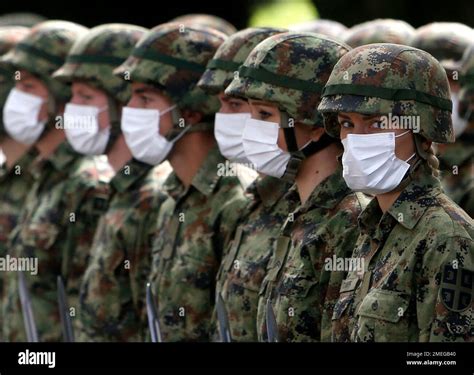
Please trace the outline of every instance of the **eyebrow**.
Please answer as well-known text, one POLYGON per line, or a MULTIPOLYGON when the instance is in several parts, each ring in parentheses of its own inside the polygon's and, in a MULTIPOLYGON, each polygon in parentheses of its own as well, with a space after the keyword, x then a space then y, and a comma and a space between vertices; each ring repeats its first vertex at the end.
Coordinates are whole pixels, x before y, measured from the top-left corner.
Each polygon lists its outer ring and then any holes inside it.
POLYGON ((157 91, 157 90, 147 87, 143 87, 145 88, 138 88, 133 90, 133 92, 137 94, 152 93, 156 93, 157 91))

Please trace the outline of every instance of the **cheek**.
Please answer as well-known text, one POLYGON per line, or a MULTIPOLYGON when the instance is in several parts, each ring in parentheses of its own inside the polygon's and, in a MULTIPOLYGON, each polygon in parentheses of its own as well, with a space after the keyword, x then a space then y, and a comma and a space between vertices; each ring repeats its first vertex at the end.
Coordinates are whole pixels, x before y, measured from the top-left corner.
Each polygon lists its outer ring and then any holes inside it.
POLYGON ((166 113, 166 114, 160 117, 159 124, 159 132, 162 136, 166 136, 168 134, 172 127, 172 118, 171 113, 166 113))
POLYGON ((101 129, 105 129, 109 127, 110 125, 110 117, 109 112, 107 109, 99 114, 98 119, 99 128, 101 129))
POLYGON ((221 113, 231 113, 229 104, 224 102, 221 102, 221 105, 219 111, 221 113))
POLYGON ((284 134, 284 133, 283 129, 280 128, 277 142, 278 147, 282 150, 286 152, 288 152, 288 150, 285 139, 284 134))

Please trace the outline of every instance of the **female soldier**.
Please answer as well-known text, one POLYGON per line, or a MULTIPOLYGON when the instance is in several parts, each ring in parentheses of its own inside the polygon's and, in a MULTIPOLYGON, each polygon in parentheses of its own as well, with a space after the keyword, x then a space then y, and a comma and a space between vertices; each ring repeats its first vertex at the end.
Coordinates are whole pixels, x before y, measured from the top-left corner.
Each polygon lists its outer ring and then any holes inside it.
POLYGON ((454 140, 451 118, 451 106, 449 86, 444 69, 430 54, 412 47, 390 44, 373 44, 354 49, 339 61, 327 82, 319 109, 324 113, 326 129, 330 134, 340 134, 344 146, 343 163, 345 181, 353 190, 376 195, 358 219, 361 232, 353 256, 365 262, 364 272, 350 272, 341 287, 339 299, 334 309, 332 339, 337 341, 469 341, 473 339, 472 311, 473 269, 473 220, 442 192, 437 175, 438 162, 431 147, 432 142, 447 143, 454 140))
POLYGON ((337 140, 325 134, 321 118, 316 109, 319 102, 322 88, 339 58, 348 51, 350 47, 317 34, 292 32, 270 37, 255 47, 239 70, 239 74, 226 89, 225 95, 244 97, 249 99, 252 118, 247 120, 243 135, 243 144, 246 156, 259 172, 275 177, 297 182, 288 191, 284 198, 297 209, 289 215, 280 232, 260 290, 257 323, 260 340, 265 340, 265 313, 272 306, 276 313, 277 333, 280 341, 301 341, 320 340, 323 305, 328 302, 327 310, 332 310, 331 296, 336 296, 345 273, 339 272, 339 280, 329 280, 330 273, 323 270, 324 262, 335 254, 344 257, 347 250, 352 250, 358 235, 356 218, 364 204, 364 196, 350 192, 342 178, 342 171, 337 160, 341 147, 337 140))

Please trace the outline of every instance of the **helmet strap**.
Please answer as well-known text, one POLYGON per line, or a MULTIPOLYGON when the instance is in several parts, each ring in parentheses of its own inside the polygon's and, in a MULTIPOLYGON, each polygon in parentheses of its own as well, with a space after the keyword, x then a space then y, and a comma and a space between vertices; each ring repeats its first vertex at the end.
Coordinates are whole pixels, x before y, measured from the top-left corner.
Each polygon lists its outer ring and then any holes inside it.
POLYGON ((118 108, 117 101, 107 94, 110 130, 110 135, 107 144, 105 153, 108 153, 116 141, 121 133, 120 120, 118 108))

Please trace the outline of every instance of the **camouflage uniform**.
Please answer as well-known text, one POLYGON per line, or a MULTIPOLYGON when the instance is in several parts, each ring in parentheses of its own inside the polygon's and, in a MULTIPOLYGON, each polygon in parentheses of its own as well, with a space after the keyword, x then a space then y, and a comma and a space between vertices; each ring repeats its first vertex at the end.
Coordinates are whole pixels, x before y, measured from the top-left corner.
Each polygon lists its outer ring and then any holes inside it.
MULTIPOLYGON (((237 177, 225 176, 218 173, 218 167, 226 161, 215 146, 210 151, 187 188, 173 171, 164 183, 163 190, 169 196, 160 207, 153 242, 153 258, 150 279, 157 297, 162 334, 165 341, 206 341, 209 337, 209 323, 214 302, 215 278, 222 253, 230 239, 240 212, 246 203, 242 187, 237 177)), ((159 85, 177 106, 177 110, 191 109, 204 114, 204 122, 190 126, 189 131, 208 131, 212 129, 210 118, 217 110, 219 105, 217 99, 195 86, 203 72, 207 63, 225 38, 224 34, 195 26, 187 26, 184 33, 176 22, 155 27, 139 42, 128 60, 116 70, 118 75, 129 71, 131 81, 145 82, 159 85)), ((177 113, 173 111, 173 129, 165 137, 175 137, 183 131, 176 121, 177 113)))
MULTIPOLYGON (((276 315, 280 341, 299 341, 320 340, 323 308, 330 309, 334 298, 333 288, 338 289, 337 280, 343 277, 323 271, 324 258, 334 256, 345 256, 344 252, 349 250, 357 235, 356 217, 366 203, 363 194, 352 194, 342 179, 341 171, 337 170, 315 188, 305 204, 301 204, 296 184, 281 198, 291 210, 274 244, 274 250, 266 270, 266 274, 260 287, 257 317, 257 330, 260 341, 266 340, 265 309, 267 299, 271 299, 276 315), (288 316, 290 307, 296 314, 288 316)), ((323 126, 316 109, 319 102, 322 88, 338 59, 348 51, 350 47, 315 34, 292 32, 271 37, 257 46, 251 53, 243 65, 246 69, 239 69, 239 77, 235 78, 226 90, 226 94, 266 101, 277 104, 281 112, 285 112, 296 121, 311 126, 323 126)), ((289 162, 289 166, 295 169, 290 175, 296 176, 298 169, 289 162)))
POLYGON ((337 64, 327 83, 319 110, 324 113, 326 129, 331 133, 338 133, 337 112, 349 112, 379 114, 420 115, 420 133, 414 133, 417 157, 399 188, 402 192, 388 211, 383 214, 375 198, 358 218, 361 234, 356 243, 353 259, 362 263, 363 270, 351 271, 342 284, 332 318, 333 327, 332 338, 336 341, 466 341, 473 339, 472 316, 474 303, 472 299, 474 268, 473 220, 442 192, 439 181, 431 175, 432 171, 424 160, 430 157, 420 144, 424 140, 441 143, 453 142, 454 138, 450 114, 451 109, 448 81, 442 66, 429 54, 414 48, 390 44, 376 44, 357 48, 345 55, 337 64))
POLYGON ((377 20, 368 21, 354 26, 345 33, 344 41, 352 47, 356 47, 367 44, 378 43, 392 43, 409 45, 415 34, 415 29, 410 25, 404 21, 391 19, 375 19, 377 20))
MULTIPOLYGON (((86 272, 86 264, 76 264, 73 270, 63 270, 63 273, 68 274, 69 304, 80 308, 80 318, 74 320, 77 331, 84 329, 85 334, 78 338, 84 340, 118 340, 123 333, 122 340, 138 331, 137 327, 127 327, 127 324, 132 324, 132 317, 137 310, 127 309, 130 315, 122 322, 112 322, 112 317, 103 313, 97 315, 89 304, 99 304, 104 307, 119 306, 124 301, 112 301, 113 295, 108 288, 98 289, 102 281, 100 277, 115 276, 105 272, 111 266, 107 261, 116 262, 115 256, 135 257, 134 252, 140 249, 145 270, 150 261, 145 257, 146 246, 136 241, 139 235, 137 227, 148 215, 139 211, 141 202, 148 208, 146 200, 154 200, 153 193, 157 192, 158 181, 150 171, 152 167, 132 160, 131 165, 125 166, 111 182, 111 197, 94 242, 90 251, 93 256, 93 260, 86 272), (117 236, 123 235, 123 228, 117 228, 117 218, 128 217, 130 221, 122 223, 130 225, 126 230, 129 237, 122 247, 117 245, 117 236), (88 279, 83 283, 95 285, 92 296, 84 295, 91 291, 82 291, 81 304, 78 300, 78 292, 85 272, 88 279), (94 322, 93 317, 99 317, 103 322, 104 318, 110 326, 117 325, 113 328, 103 329, 103 323, 94 322), (106 293, 109 303, 104 304, 103 297, 106 293), (84 319, 85 310, 91 315, 84 319), (87 311, 83 302, 87 298, 87 311), (133 244, 133 248, 127 248, 127 244, 133 244)), ((119 105, 125 105, 130 97, 130 87, 125 81, 113 74, 113 69, 125 61, 134 46, 147 30, 139 26, 123 24, 106 24, 95 27, 74 43, 63 66, 54 73, 53 77, 61 81, 70 83, 79 80, 90 84, 104 91, 108 98, 109 119, 111 128, 108 149, 113 145, 120 133, 119 105)), ((128 290, 130 281, 127 282, 128 273, 121 273, 119 290, 128 290)), ((142 272, 141 266, 134 263, 131 272, 142 272)), ((123 312, 116 308, 115 317, 123 317, 123 312)), ((135 300, 135 307, 144 301, 135 300)))
MULTIPOLYGON (((30 170, 35 181, 28 195, 17 226, 10 236, 9 255, 16 257, 38 258, 38 275, 24 273, 30 294, 41 341, 57 341, 61 339, 56 289, 56 276, 62 274, 63 278, 69 276, 64 270, 73 273, 86 262, 90 245, 98 218, 103 212, 108 195, 108 188, 107 184, 111 177, 111 170, 106 161, 100 158, 84 158, 73 151, 67 143, 63 142, 49 157, 36 159, 30 170)), ((17 69, 25 69, 35 74, 46 83, 50 94, 49 105, 53 107, 67 100, 70 94, 69 87, 50 78, 50 74, 62 64, 74 40, 87 30, 81 26, 63 21, 48 21, 33 28, 28 36, 3 58, 2 62, 17 69)), ((3 328, 5 339, 11 341, 24 341, 25 339, 17 287, 17 272, 6 274, 5 282, 4 311, 5 320, 3 328)), ((54 126, 51 118, 48 127, 54 126)), ((50 110, 51 117, 56 114, 50 110)))
POLYGON ((111 181, 112 196, 107 211, 100 220, 91 250, 91 258, 81 285, 79 317, 81 321, 81 330, 77 341, 146 341, 148 329, 145 308, 145 285, 150 271, 151 259, 151 238, 157 218, 158 209, 166 197, 161 191, 161 187, 171 168, 168 163, 164 163, 156 168, 132 159, 111 181))
MULTIPOLYGON (((216 291, 220 293, 226 306, 233 340, 238 341, 257 341, 256 322, 258 293, 272 250, 274 239, 287 214, 291 210, 287 202, 281 199, 289 187, 288 183, 269 176, 261 176, 245 191, 251 202, 248 208, 248 212, 240 218, 236 233, 223 258, 218 273, 216 291)), ((268 37, 285 31, 284 29, 264 28, 248 28, 234 34, 220 46, 197 85, 210 93, 222 93, 234 77, 233 72, 237 70, 255 46, 268 37)), ((216 324, 216 315, 214 311, 213 320, 213 331, 216 324)))
MULTIPOLYGON (((17 223, 18 217, 26 195, 32 182, 27 178, 28 174, 24 173, 36 154, 35 150, 26 153, 16 161, 12 167, 7 168, 6 157, 3 153, 1 147, 2 141, 6 134, 3 128, 3 119, 0 115, 0 258, 6 257, 7 249, 7 242, 8 236, 17 223)), ((0 55, 3 55, 28 33, 28 28, 15 26, 7 27, 0 27, 0 55)), ((2 110, 8 94, 14 84, 12 72, 10 70, 0 68, 0 110, 2 110)), ((3 274, 0 273, 0 302, 3 294, 3 274)), ((2 315, 0 310, 0 327, 2 326, 2 315)), ((2 334, 0 329, 0 341, 2 341, 2 334)))

